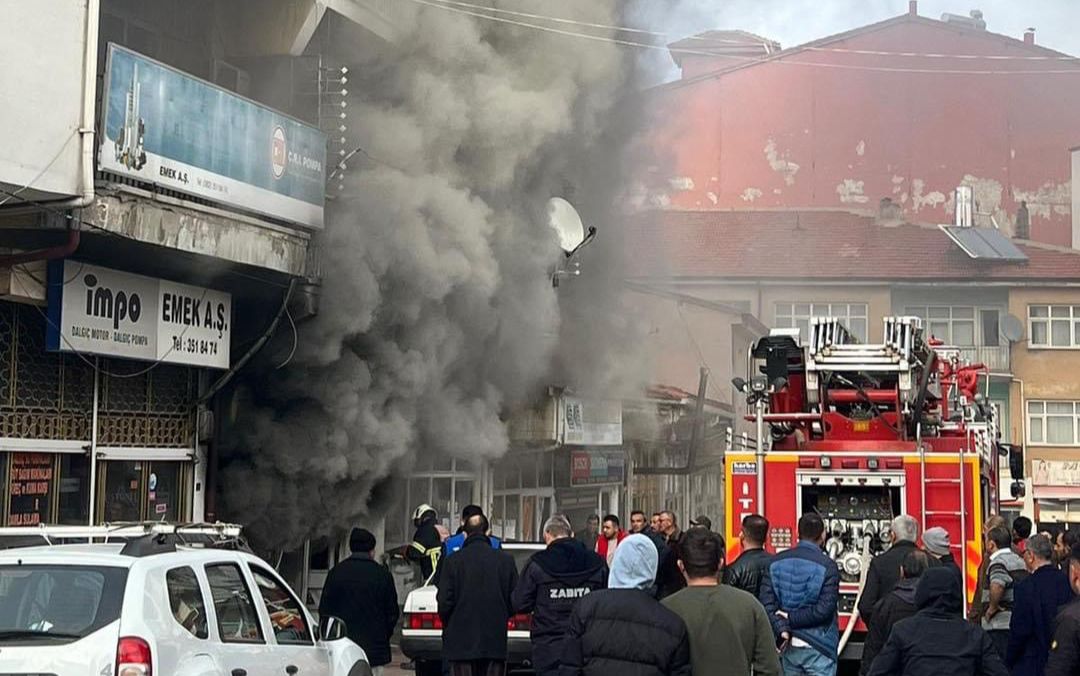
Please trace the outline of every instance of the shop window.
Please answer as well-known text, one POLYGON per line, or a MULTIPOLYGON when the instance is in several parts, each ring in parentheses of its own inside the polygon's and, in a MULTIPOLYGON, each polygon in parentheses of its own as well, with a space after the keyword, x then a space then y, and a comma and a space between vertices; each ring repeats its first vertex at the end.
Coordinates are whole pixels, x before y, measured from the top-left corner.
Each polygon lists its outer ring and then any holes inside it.
POLYGON ((184 491, 187 463, 176 461, 103 461, 100 465, 100 493, 98 503, 98 520, 109 523, 144 521, 183 521, 186 517, 186 498, 184 491))
POLYGON ((90 480, 89 476, 90 462, 88 457, 82 454, 63 454, 59 458, 58 515, 57 522, 61 524, 86 524, 89 519, 89 494, 90 480))
POLYGON ((85 455, 48 453, 0 453, 0 523, 9 526, 29 526, 54 523, 83 525, 88 521, 89 462, 85 455))

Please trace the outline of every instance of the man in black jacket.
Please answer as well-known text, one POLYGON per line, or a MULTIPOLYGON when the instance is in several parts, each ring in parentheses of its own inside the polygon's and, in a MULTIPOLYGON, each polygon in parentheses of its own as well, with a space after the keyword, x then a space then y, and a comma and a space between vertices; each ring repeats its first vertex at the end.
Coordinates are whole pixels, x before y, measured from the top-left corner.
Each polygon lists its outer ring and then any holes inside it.
POLYGON ((517 570, 512 557, 492 547, 486 535, 489 526, 486 517, 477 514, 466 521, 464 531, 467 537, 461 550, 446 560, 437 594, 438 611, 444 625, 442 638, 443 659, 448 661, 451 676, 501 676, 505 673, 507 653, 507 623, 513 613, 512 593, 517 581, 517 570))
POLYGON ((350 534, 350 548, 352 555, 334 567, 327 577, 319 604, 319 613, 321 617, 333 616, 345 622, 348 638, 363 648, 376 676, 381 672, 381 667, 391 661, 390 639, 394 631, 399 613, 395 584, 391 573, 373 559, 371 554, 376 544, 376 537, 369 530, 357 528, 350 534))
POLYGON ((1044 674, 1048 676, 1074 676, 1080 672, 1080 545, 1074 545, 1063 563, 1069 576, 1070 585, 1077 597, 1060 611, 1056 619, 1049 657, 1044 674))
POLYGON ((859 614, 869 627, 873 625, 873 610, 878 601, 893 590, 900 577, 900 567, 907 554, 916 548, 916 541, 918 537, 918 525, 915 519, 907 515, 900 515, 893 519, 891 525, 892 544, 887 551, 873 558, 866 574, 867 578, 858 607, 859 614))
POLYGON ((650 591, 656 575, 657 554, 655 545, 640 533, 626 538, 615 552, 607 589, 590 593, 575 605, 570 617, 559 674, 565 676, 692 676, 688 634, 683 619, 659 603, 650 591))
POLYGON ((526 565, 513 594, 514 611, 521 613, 532 613, 531 636, 533 665, 537 676, 554 676, 558 674, 564 639, 571 611, 578 600, 590 593, 606 586, 607 565, 599 555, 586 549, 584 544, 573 538, 571 525, 564 515, 554 515, 545 522, 543 534, 548 549, 534 555, 526 565))
POLYGON ((929 555, 916 549, 908 552, 901 567, 901 578, 894 589, 879 602, 874 611, 875 620, 869 631, 864 645, 860 673, 864 675, 868 673, 875 658, 881 651, 894 625, 898 622, 916 613, 916 590, 921 577, 930 566, 929 555))
POLYGON ((895 624, 882 650, 872 664, 868 676, 1008 676, 1008 672, 990 638, 982 628, 971 624, 962 617, 963 605, 960 582, 954 572, 942 566, 928 568, 917 586, 915 599, 918 610, 916 614, 895 624))
POLYGON ((739 537, 741 552, 738 558, 723 570, 723 583, 743 590, 758 598, 762 579, 766 575, 771 558, 764 548, 767 537, 769 526, 767 519, 760 515, 752 514, 743 518, 739 537))

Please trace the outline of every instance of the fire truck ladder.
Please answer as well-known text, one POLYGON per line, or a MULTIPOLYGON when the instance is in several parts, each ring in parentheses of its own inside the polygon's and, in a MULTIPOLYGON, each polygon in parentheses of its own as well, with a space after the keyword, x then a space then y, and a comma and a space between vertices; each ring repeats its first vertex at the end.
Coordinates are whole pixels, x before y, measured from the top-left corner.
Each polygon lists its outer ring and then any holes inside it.
MULTIPOLYGON (((921 440, 921 423, 917 428, 917 445, 919 453, 921 503, 922 507, 921 532, 926 533, 929 520, 958 518, 960 526, 958 541, 951 543, 951 547, 959 548, 961 571, 967 575, 967 530, 965 474, 965 451, 962 447, 957 453, 958 478, 927 477, 926 446, 921 440), (955 486, 958 494, 957 510, 930 510, 927 505, 927 486, 955 486)), ((963 611, 966 618, 968 609, 968 598, 966 587, 963 591, 963 611)), ((970 434, 969 440, 976 441, 970 434)))
POLYGON ((897 373, 899 387, 903 399, 909 402, 913 392, 912 366, 919 360, 914 351, 919 343, 922 326, 922 319, 915 317, 885 317, 884 322, 884 341, 879 344, 860 344, 836 318, 811 318, 810 339, 806 353, 807 389, 812 399, 817 392, 820 372, 839 373, 897 373))

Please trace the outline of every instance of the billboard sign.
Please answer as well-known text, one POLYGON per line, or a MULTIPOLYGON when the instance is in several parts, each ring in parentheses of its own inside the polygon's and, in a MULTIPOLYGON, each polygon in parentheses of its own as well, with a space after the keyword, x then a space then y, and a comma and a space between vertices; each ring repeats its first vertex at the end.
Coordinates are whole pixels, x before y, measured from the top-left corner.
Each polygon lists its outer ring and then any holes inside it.
POLYGON ((51 261, 48 270, 48 309, 47 348, 54 351, 82 353, 221 369, 229 368, 231 329, 231 295, 225 292, 127 273, 73 261, 51 261))
POLYGON ((626 453, 621 450, 589 450, 571 451, 571 486, 616 485, 624 483, 626 474, 626 453))
POLYGON ((119 46, 109 44, 100 149, 97 162, 100 169, 209 200, 312 227, 323 227, 326 172, 326 136, 318 129, 248 99, 119 46))

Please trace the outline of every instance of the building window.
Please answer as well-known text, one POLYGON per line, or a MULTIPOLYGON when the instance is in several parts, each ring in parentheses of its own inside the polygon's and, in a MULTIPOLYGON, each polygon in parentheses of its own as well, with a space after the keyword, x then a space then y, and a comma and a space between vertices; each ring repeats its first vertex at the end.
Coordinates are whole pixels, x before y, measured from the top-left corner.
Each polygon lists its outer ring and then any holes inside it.
POLYGON ((1065 349, 1080 348, 1080 306, 1060 305, 1028 305, 1029 334, 1029 346, 1034 348, 1065 349))
POLYGON ((1029 401, 1027 405, 1028 427, 1028 443, 1033 444, 1064 446, 1080 446, 1080 402, 1063 401, 1029 401))
POLYGON ((782 302, 775 305, 775 325, 779 328, 798 328, 804 339, 809 339, 809 321, 811 317, 830 317, 840 319, 847 329, 861 342, 866 342, 868 335, 868 306, 864 303, 794 303, 782 302))
MULTIPOLYGON (((927 335, 940 340, 949 346, 966 347, 975 346, 977 333, 982 333, 976 329, 976 311, 975 307, 953 306, 910 306, 905 308, 905 314, 920 317, 924 322, 924 327, 927 335)), ((996 332, 992 337, 996 346, 996 332)))

